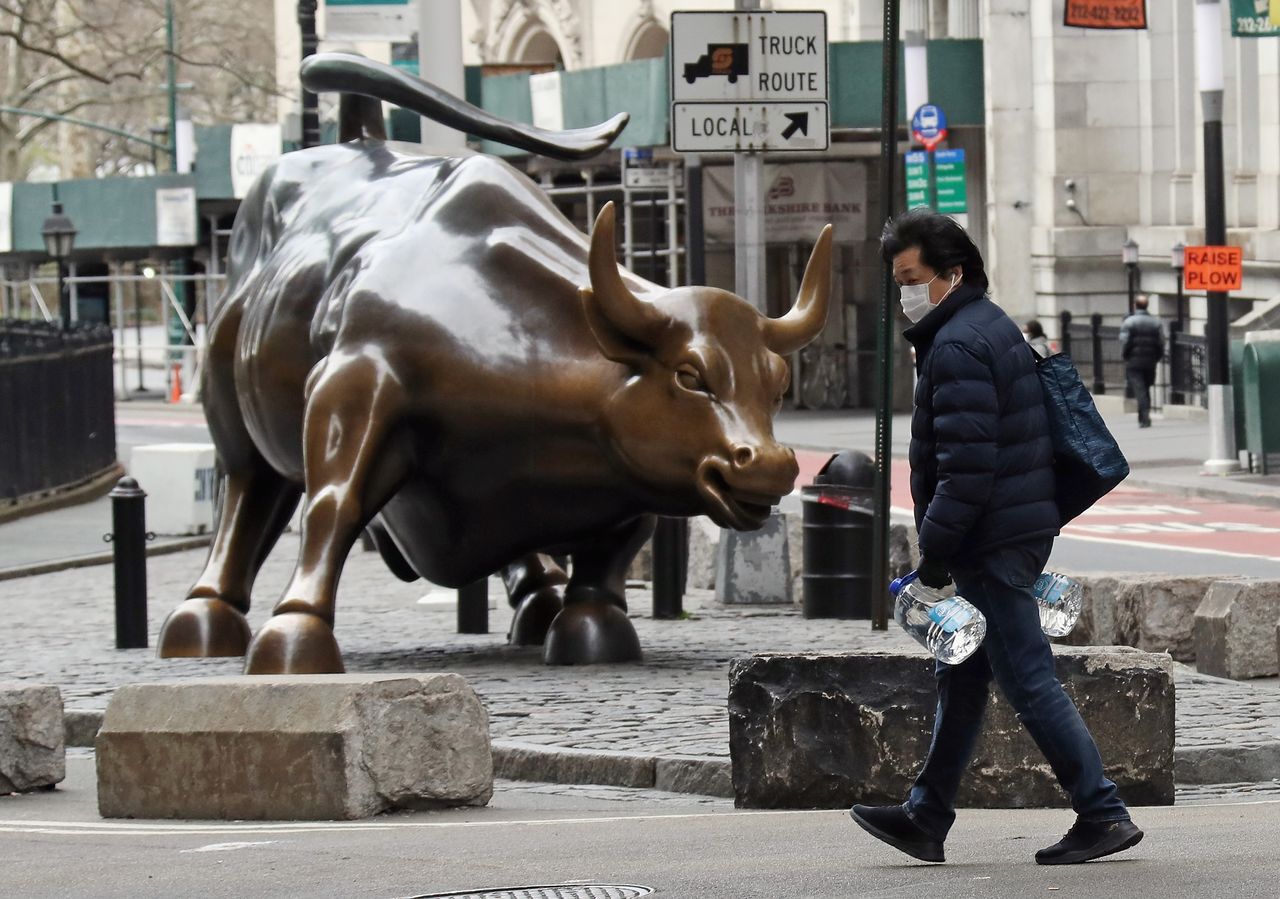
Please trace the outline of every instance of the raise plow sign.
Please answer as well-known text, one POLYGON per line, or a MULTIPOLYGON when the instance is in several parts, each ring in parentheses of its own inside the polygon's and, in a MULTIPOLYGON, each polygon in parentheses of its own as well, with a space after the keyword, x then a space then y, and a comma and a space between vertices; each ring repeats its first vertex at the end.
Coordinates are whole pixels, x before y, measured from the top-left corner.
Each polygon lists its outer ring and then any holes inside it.
POLYGON ((1243 252, 1240 247, 1224 246, 1188 246, 1185 250, 1184 288, 1188 291, 1227 292, 1239 290, 1242 282, 1243 252))

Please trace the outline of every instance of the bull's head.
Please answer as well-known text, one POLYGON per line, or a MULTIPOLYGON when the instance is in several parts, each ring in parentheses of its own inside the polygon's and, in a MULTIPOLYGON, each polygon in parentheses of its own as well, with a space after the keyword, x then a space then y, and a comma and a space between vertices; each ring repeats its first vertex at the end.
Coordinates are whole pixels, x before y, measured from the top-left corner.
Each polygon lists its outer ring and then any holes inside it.
POLYGON ((590 286, 581 290, 587 320, 605 357, 629 367, 633 373, 610 401, 604 427, 614 450, 630 471, 666 503, 657 511, 673 514, 706 514, 721 526, 745 530, 760 527, 781 497, 791 492, 798 470, 793 452, 775 441, 771 424, 790 382, 787 357, 816 338, 826 322, 830 290, 831 225, 824 227, 808 263, 796 303, 783 318, 769 319, 735 294, 709 287, 676 288, 649 302, 638 297, 625 285, 615 258, 613 203, 604 206, 592 230, 589 260, 590 286))

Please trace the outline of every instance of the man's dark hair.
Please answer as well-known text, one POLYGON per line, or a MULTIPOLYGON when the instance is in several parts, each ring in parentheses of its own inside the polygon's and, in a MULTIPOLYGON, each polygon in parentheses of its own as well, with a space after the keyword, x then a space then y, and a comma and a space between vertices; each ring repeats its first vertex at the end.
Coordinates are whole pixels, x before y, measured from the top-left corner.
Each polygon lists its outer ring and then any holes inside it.
POLYGON ((962 227, 951 218, 922 207, 910 210, 886 222, 881 237, 881 255, 886 264, 892 264, 893 257, 912 247, 919 247, 922 262, 937 273, 960 266, 964 283, 986 291, 989 285, 981 255, 972 240, 962 227))
POLYGON ((1027 322, 1025 326, 1025 330, 1029 337, 1034 338, 1038 338, 1045 337, 1045 333, 1042 326, 1038 320, 1032 319, 1027 322))

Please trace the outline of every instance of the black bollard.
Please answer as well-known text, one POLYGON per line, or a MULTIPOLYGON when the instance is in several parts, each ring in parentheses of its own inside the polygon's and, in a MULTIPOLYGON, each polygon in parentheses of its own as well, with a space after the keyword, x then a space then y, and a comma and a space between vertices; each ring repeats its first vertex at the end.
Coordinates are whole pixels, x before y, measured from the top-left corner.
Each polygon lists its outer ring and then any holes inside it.
POLYGON ((653 608, 652 615, 655 619, 676 619, 681 616, 683 596, 686 585, 688 556, 688 521, 684 518, 659 517, 655 530, 652 545, 653 608))
POLYGON ((461 634, 485 634, 489 633, 488 620, 488 578, 483 578, 457 589, 457 632, 461 634))
POLYGON ((144 648, 148 646, 147 628, 145 499, 146 494, 132 477, 123 477, 109 495, 112 500, 113 531, 111 537, 114 553, 116 645, 118 649, 144 648))

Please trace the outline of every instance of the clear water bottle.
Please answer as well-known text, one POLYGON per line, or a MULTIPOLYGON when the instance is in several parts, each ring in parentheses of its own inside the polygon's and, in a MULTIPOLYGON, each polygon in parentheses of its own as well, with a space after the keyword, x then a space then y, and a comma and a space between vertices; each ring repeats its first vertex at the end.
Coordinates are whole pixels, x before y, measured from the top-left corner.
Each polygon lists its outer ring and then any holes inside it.
POLYGON ((1044 572, 1037 579, 1034 586, 1034 593, 1038 604, 1041 626, 1044 633, 1052 637, 1060 637, 1069 633, 1076 624, 1083 606, 1083 589, 1081 584, 1064 575, 1052 572, 1044 572))
POLYGON ((913 571, 891 583, 890 592, 895 598, 894 618, 900 626, 930 652, 937 660, 947 664, 958 664, 968 658, 982 642, 986 633, 986 618, 970 603, 957 595, 948 595, 942 590, 928 587, 919 582, 917 572, 913 571))

